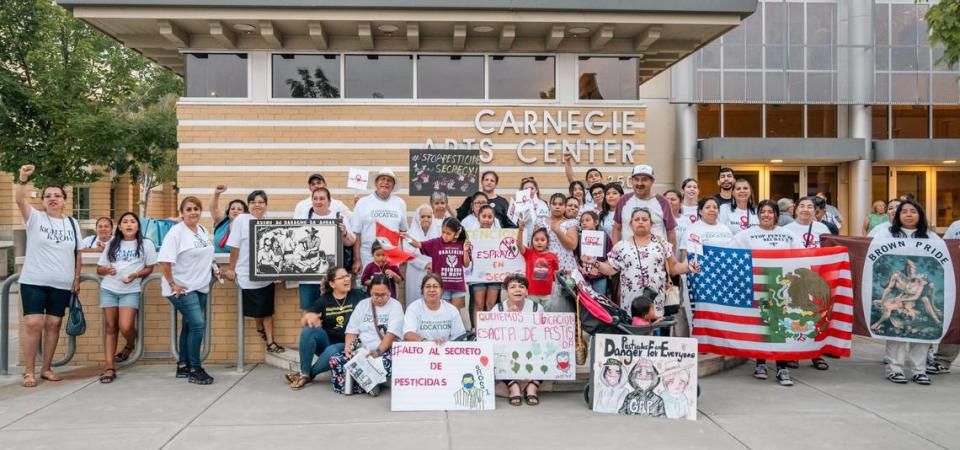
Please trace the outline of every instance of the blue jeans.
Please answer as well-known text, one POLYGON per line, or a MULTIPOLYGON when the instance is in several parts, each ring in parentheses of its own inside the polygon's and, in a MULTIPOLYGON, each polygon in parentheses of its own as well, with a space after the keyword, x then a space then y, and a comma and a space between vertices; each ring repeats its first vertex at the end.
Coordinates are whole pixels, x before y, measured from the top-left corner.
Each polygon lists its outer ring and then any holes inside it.
POLYGON ((328 336, 325 330, 321 327, 313 327, 307 326, 302 329, 300 336, 299 346, 300 366, 300 373, 307 376, 311 379, 322 373, 330 370, 330 358, 335 354, 344 350, 344 343, 337 343, 331 344, 328 336), (317 362, 313 362, 314 356, 318 357, 317 362))
POLYGON ((191 291, 178 298, 174 296, 166 297, 182 316, 182 323, 179 338, 179 352, 178 365, 186 364, 193 368, 201 368, 201 346, 205 328, 205 315, 207 304, 208 294, 195 291, 191 291))
POLYGON ((606 277, 604 277, 592 281, 591 284, 592 288, 600 294, 606 296, 607 294, 607 283, 608 281, 606 277))
POLYGON ((306 310, 313 305, 316 300, 320 297, 320 284, 299 284, 299 307, 301 311, 306 310))

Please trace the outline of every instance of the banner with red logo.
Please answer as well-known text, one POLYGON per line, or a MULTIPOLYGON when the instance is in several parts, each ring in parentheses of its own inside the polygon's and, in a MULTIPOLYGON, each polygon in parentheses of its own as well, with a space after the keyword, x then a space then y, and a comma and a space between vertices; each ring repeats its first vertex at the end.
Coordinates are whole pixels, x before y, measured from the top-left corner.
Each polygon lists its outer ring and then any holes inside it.
POLYGON ((512 273, 525 274, 525 265, 524 260, 517 247, 517 229, 476 229, 467 231, 467 237, 472 245, 472 267, 467 268, 465 280, 468 283, 490 283, 501 282, 508 275, 512 273))

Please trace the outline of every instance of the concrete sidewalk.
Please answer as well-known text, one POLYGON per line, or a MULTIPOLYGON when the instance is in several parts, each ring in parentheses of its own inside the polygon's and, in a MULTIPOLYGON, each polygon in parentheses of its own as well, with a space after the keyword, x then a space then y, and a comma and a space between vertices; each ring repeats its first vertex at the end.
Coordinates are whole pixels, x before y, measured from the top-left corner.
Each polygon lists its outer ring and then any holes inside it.
POLYGON ((296 393, 285 386, 280 369, 259 365, 241 375, 226 367, 211 367, 216 383, 211 386, 196 386, 174 378, 172 366, 140 366, 122 371, 112 386, 96 383, 94 368, 75 370, 61 383, 42 382, 39 388, 30 390, 19 387, 19 376, 0 377, 0 449, 77 448, 105 448, 132 449, 260 448, 439 449, 514 449, 623 448, 628 445, 655 448, 761 449, 817 449, 960 448, 960 374, 937 376, 932 386, 895 385, 883 379, 882 344, 857 338, 853 360, 829 360, 832 369, 824 373, 805 366, 793 371, 796 387, 780 388, 773 379, 763 382, 753 379, 750 364, 701 380, 700 419, 694 422, 647 419, 591 413, 579 392, 546 394, 540 407, 510 407, 504 399, 498 399, 496 411, 481 413, 450 412, 390 413, 389 390, 377 399, 366 396, 341 397, 332 393, 328 382, 318 382, 296 393))

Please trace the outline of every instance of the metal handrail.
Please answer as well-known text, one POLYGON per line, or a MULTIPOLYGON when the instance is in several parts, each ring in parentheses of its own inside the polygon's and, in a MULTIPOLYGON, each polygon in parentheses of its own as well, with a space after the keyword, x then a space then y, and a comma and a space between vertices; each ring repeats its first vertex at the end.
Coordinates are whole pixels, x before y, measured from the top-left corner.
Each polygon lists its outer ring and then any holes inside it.
POLYGON ((141 280, 140 285, 139 306, 137 318, 137 339, 134 351, 126 361, 117 363, 117 367, 121 368, 130 366, 136 363, 143 356, 144 352, 145 320, 144 315, 146 286, 149 282, 162 279, 162 274, 156 273, 152 273, 141 280))
POLYGON ((238 373, 244 373, 244 357, 245 347, 244 343, 245 323, 243 312, 244 312, 242 294, 242 290, 239 285, 235 283, 237 291, 237 361, 235 371, 238 373))
MULTIPOLYGON (((67 343, 67 348, 62 358, 58 360, 54 360, 50 363, 52 367, 60 367, 67 364, 75 356, 76 346, 76 336, 68 336, 67 343)), ((96 281, 99 287, 102 278, 99 275, 87 273, 81 273, 80 278, 80 283, 87 281, 96 281)), ((43 350, 42 339, 41 344, 38 348, 37 355, 42 361, 43 357, 43 350)))
MULTIPOLYGON (((203 361, 208 357, 212 346, 212 323, 213 297, 210 293, 217 282, 216 278, 212 278, 208 292, 207 305, 204 312, 205 318, 205 326, 202 346, 200 359, 203 361)), ((179 361, 179 343, 177 331, 177 318, 178 312, 171 302, 170 342, 170 352, 172 357, 175 361, 179 361)))

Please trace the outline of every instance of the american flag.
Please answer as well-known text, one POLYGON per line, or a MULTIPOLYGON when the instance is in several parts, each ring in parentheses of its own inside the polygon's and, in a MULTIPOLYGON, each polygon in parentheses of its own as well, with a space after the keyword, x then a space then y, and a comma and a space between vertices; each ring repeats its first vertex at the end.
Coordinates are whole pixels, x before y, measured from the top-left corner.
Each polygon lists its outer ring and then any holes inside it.
POLYGON ((699 351, 729 356, 783 360, 815 359, 825 353, 838 357, 850 357, 853 314, 853 295, 848 252, 845 247, 780 250, 745 250, 705 246, 699 260, 701 273, 690 275, 691 300, 695 302, 693 318, 693 336, 699 340, 699 351))

